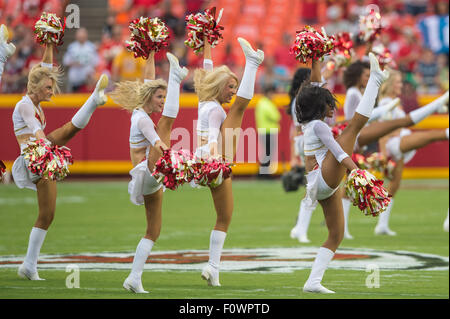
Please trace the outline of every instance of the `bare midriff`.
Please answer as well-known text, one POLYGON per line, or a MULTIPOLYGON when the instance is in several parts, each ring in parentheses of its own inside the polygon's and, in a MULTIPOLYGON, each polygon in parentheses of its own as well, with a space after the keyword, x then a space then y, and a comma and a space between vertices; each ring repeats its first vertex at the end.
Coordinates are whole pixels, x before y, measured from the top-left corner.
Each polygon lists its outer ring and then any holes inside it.
POLYGON ((317 164, 318 164, 316 159, 315 156, 305 156, 305 166, 306 172, 308 172, 312 171, 317 164))
POLYGON ((139 148, 130 148, 130 156, 132 163, 133 167, 135 167, 137 165, 145 158, 146 154, 146 148, 148 147, 141 147, 139 148))
POLYGON ((24 134, 20 135, 17 135, 16 138, 18 142, 20 148, 21 143, 22 144, 28 143, 27 142, 31 137, 35 137, 35 135, 33 134, 24 134))
POLYGON ((204 145, 208 144, 208 137, 200 136, 198 136, 197 141, 198 147, 204 146, 204 145))

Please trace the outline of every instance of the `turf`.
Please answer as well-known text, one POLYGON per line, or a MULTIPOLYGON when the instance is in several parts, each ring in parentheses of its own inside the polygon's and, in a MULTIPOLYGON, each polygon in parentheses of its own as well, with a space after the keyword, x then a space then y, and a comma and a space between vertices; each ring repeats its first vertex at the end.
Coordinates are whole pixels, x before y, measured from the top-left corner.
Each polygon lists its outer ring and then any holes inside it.
MULTIPOLYGON (((449 271, 428 271, 422 270, 380 271, 380 288, 367 289, 365 282, 368 272, 352 270, 327 270, 323 283, 328 288, 339 292, 332 296, 305 294, 301 289, 311 270, 298 270, 292 273, 275 273, 221 272, 221 287, 208 287, 196 271, 144 271, 143 278, 144 287, 152 293, 145 295, 134 295, 124 290, 121 286, 129 271, 80 271, 80 289, 67 289, 65 283, 68 273, 62 270, 40 270, 39 275, 47 280, 34 282, 17 278, 16 269, 0 269, 0 299, 21 298, 154 298, 162 299, 183 298, 262 298, 266 299, 279 298, 295 299, 320 298, 406 299, 449 298, 449 271)), ((41 250, 42 254, 90 252, 133 252, 146 227, 144 208, 130 204, 125 181, 69 181, 58 184, 58 199, 56 216, 41 250)), ((390 225, 399 235, 395 237, 376 236, 372 234, 377 219, 364 216, 353 207, 350 216, 349 228, 355 240, 343 240, 342 248, 368 248, 393 251, 403 250, 449 256, 448 234, 441 229, 448 207, 448 180, 405 180, 397 195, 390 225)), ((320 246, 327 236, 320 208, 313 213, 309 232, 310 244, 300 244, 288 236, 295 222, 300 200, 304 193, 304 187, 297 192, 285 193, 279 181, 235 180, 233 186, 235 205, 233 219, 224 248, 247 248, 320 246)), ((193 249, 207 250, 209 246, 209 235, 216 218, 209 190, 184 187, 176 191, 166 191, 164 196, 162 233, 153 251, 193 249)), ((0 255, 25 255, 30 230, 37 216, 36 194, 29 190, 20 190, 14 185, 0 185, 0 255)))

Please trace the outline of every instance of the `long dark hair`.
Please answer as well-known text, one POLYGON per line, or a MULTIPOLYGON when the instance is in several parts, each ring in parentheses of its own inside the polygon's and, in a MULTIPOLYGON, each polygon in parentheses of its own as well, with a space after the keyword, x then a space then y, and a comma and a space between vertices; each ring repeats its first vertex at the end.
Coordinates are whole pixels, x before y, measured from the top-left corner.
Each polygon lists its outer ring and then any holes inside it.
POLYGON ((346 88, 347 90, 351 87, 356 86, 363 73, 365 69, 370 69, 370 63, 361 61, 357 61, 348 66, 343 75, 343 81, 346 88))
POLYGON ((296 71, 292 80, 290 89, 288 93, 290 100, 289 104, 286 111, 287 113, 288 114, 292 116, 291 111, 291 105, 297 94, 299 89, 304 82, 310 80, 311 70, 310 68, 298 68, 296 71))
POLYGON ((337 108, 336 107, 337 99, 328 89, 306 83, 301 86, 297 95, 295 108, 298 122, 303 124, 309 122, 313 120, 320 120, 324 118, 326 114, 328 105, 333 109, 337 108))

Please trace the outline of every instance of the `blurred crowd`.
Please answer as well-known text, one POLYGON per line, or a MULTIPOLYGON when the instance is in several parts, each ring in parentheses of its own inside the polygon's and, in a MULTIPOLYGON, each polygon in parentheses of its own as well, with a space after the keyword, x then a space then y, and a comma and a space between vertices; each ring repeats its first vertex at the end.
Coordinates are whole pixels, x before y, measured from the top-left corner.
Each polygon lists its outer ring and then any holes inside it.
MULTIPOLYGON (((449 17, 449 6, 447 0, 301 0, 301 10, 298 14, 298 20, 301 25, 309 24, 317 28, 323 25, 328 35, 340 32, 350 32, 357 35, 359 24, 359 16, 365 14, 368 5, 375 4, 380 8, 384 29, 378 41, 390 50, 399 70, 404 74, 404 96, 413 109, 417 94, 436 94, 448 89, 449 17), (320 3, 326 3, 326 15, 321 17, 320 3)), ((160 17, 170 29, 170 38, 168 50, 178 57, 182 65, 188 65, 191 69, 202 66, 202 57, 196 55, 183 44, 186 38, 184 17, 188 14, 202 11, 218 1, 198 0, 109 0, 108 12, 100 40, 91 43, 88 30, 82 27, 76 31, 75 40, 69 43, 61 61, 67 75, 67 92, 89 92, 92 88, 100 73, 107 73, 113 81, 126 80, 134 80, 141 77, 145 60, 135 59, 132 54, 125 49, 124 41, 129 37, 128 23, 139 16, 160 17)), ((53 12, 62 17, 65 6, 71 1, 49 0, 0 0, 0 23, 6 24, 11 31, 12 41, 17 47, 16 53, 6 64, 1 87, 1 93, 21 93, 25 91, 27 74, 30 68, 42 58, 43 49, 34 41, 33 27, 43 11, 53 12)), ((289 52, 297 30, 290 30, 282 38, 274 53, 266 57, 257 79, 256 92, 263 92, 265 87, 274 87, 278 93, 284 93, 288 91, 291 78, 299 64, 289 52)), ((229 42, 223 42, 212 52, 215 65, 227 64, 239 77, 243 70, 242 62, 236 54, 229 42), (215 54, 216 50, 221 50, 221 54, 215 54)), ((165 57, 165 51, 156 53, 156 74, 164 78, 168 73, 168 64, 165 57)), ((342 69, 330 80, 329 85, 335 93, 344 93, 345 89, 342 85, 342 69)), ((184 82, 183 92, 193 92, 192 71, 190 77, 184 82)), ((364 44, 355 42, 356 59, 361 58, 365 49, 364 44)), ((262 42, 254 46, 262 47, 262 42)))

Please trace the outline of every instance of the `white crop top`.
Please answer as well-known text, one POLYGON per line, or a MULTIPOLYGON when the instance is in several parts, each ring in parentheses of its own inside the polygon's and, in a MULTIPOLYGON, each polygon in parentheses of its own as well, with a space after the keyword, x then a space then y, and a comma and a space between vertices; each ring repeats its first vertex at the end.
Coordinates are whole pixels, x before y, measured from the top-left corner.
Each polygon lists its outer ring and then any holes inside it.
POLYGON ((330 127, 324 122, 320 120, 314 120, 302 126, 302 130, 304 134, 304 150, 305 156, 315 156, 317 162, 320 166, 328 150, 332 151, 331 152, 339 163, 347 157, 350 156, 344 152, 342 148, 339 144, 334 138, 330 127))
POLYGON ((150 145, 154 146, 156 142, 160 139, 155 130, 155 126, 151 118, 146 112, 141 109, 135 109, 132 114, 131 119, 130 136, 129 140, 130 148, 137 148, 146 147, 150 145))
POLYGON ((226 113, 220 104, 216 101, 208 101, 204 102, 200 102, 198 108, 197 136, 208 137, 208 143, 213 142, 217 142, 218 137, 220 132, 220 128, 226 117, 226 113))
POLYGON ((44 130, 46 125, 45 118, 43 122, 38 114, 43 113, 42 109, 40 105, 35 106, 32 101, 28 95, 26 95, 17 103, 14 109, 12 116, 14 131, 16 136, 24 134, 35 134, 39 130, 44 130))

